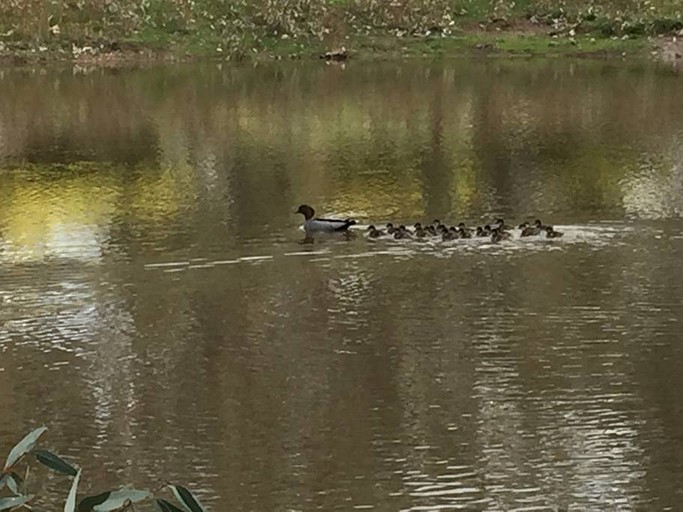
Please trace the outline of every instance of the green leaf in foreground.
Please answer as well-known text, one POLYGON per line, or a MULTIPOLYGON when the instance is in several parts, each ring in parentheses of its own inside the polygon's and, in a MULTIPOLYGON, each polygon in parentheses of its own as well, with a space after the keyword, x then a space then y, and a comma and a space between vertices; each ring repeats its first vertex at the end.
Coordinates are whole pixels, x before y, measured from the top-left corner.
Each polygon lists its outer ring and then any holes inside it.
POLYGON ((125 505, 139 502, 151 497, 150 491, 131 489, 121 489, 116 491, 111 492, 108 498, 103 502, 93 507, 93 512, 111 512, 123 508, 125 505))
POLYGON ((1 474, 3 475, 0 475, 0 490, 3 489, 8 482, 10 475, 5 474, 1 474))
POLYGON ((77 471, 74 467, 55 454, 47 450, 39 449, 32 452, 38 461, 48 467, 58 472, 72 476, 76 476, 77 471))
POLYGON ((183 510, 171 503, 163 499, 156 499, 156 504, 158 512, 183 512, 183 510))
POLYGON ((77 489, 81 474, 81 470, 79 470, 76 475, 74 479, 64 508, 64 512, 75 512, 76 508, 77 489))
POLYGON ((170 487, 178 501, 183 505, 187 512, 206 512, 206 511, 190 491, 182 486, 170 485, 170 487))
POLYGON ((16 473, 11 473, 13 474, 7 475, 7 486, 9 489, 14 495, 18 496, 22 494, 19 489, 19 484, 20 486, 21 478, 18 482, 15 477, 16 473))
POLYGON ((77 510, 79 512, 91 512, 94 507, 105 502, 109 497, 112 491, 107 491, 96 495, 87 497, 82 500, 79 504, 77 510))
POLYGON ((15 496, 17 497, 0 498, 0 511, 6 510, 10 510, 17 507, 21 506, 27 503, 32 497, 30 496, 15 496))
POLYGON ((22 440, 13 447, 8 456, 3 471, 5 472, 20 460, 23 456, 34 448, 39 438, 47 431, 47 427, 43 426, 26 435, 22 440))

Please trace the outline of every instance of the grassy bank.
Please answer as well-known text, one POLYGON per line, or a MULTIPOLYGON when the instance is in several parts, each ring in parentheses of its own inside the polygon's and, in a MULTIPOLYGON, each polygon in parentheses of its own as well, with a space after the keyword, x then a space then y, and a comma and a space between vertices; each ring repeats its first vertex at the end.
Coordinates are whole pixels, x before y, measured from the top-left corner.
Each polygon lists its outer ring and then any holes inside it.
POLYGON ((638 54, 652 49, 654 37, 678 34, 683 28, 683 20, 679 0, 620 0, 604 1, 576 0, 565 2, 538 0, 168 0, 5 0, 0 7, 0 56, 16 62, 71 59, 96 60, 161 57, 174 59, 208 57, 236 59, 255 58, 305 58, 343 47, 355 57, 377 57, 445 54, 456 55, 471 52, 515 54, 638 54))

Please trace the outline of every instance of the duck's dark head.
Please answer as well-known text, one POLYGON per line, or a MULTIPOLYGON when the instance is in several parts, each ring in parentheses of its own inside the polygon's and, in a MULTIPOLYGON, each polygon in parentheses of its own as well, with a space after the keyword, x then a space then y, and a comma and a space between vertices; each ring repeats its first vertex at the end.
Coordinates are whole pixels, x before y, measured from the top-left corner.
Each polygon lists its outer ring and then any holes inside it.
POLYGON ((550 234, 553 233, 554 230, 552 226, 547 226, 545 229, 546 233, 550 234))
POLYGON ((414 225, 414 229, 422 229, 422 226, 420 222, 416 222, 414 225))
POLYGON ((308 220, 312 219, 315 213, 314 209, 310 206, 305 204, 301 204, 295 213, 302 214, 303 214, 306 220, 308 220))
POLYGON ((457 227, 460 229, 465 229, 466 227, 466 226, 464 222, 460 222, 457 227))
POLYGON ((433 219, 432 225, 438 228, 441 224, 440 220, 439 219, 435 219, 434 221, 433 219))
POLYGON ((534 222, 534 226, 538 228, 540 228, 542 227, 542 223, 540 219, 536 219, 534 222))
POLYGON ((524 229, 528 227, 529 227, 529 223, 525 221, 519 225, 518 229, 524 229))
POLYGON ((369 225, 366 230, 367 231, 375 231, 376 229, 374 225, 369 225))

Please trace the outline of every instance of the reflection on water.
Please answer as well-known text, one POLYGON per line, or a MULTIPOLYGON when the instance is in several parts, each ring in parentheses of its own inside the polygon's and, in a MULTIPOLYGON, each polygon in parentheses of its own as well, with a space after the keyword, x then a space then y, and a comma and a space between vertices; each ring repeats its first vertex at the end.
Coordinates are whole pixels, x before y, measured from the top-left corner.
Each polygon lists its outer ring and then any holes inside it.
MULTIPOLYGON (((607 63, 466 61, 449 64, 354 64, 345 68, 291 64, 242 68, 210 65, 124 71, 3 71, 0 76, 0 444, 5 449, 32 425, 49 424, 49 445, 85 468, 85 493, 128 481, 153 488, 167 479, 189 484, 216 510, 427 510, 666 509, 682 501, 681 386, 683 283, 677 278, 683 253, 683 132, 681 76, 654 67, 607 63), (374 223, 443 220, 479 223, 501 214, 514 221, 540 216, 566 233, 561 240, 419 242, 330 237, 305 244, 293 208, 305 200, 327 213, 374 223)), ((68 486, 56 478, 45 483, 41 505, 51 510, 64 501, 68 486)))

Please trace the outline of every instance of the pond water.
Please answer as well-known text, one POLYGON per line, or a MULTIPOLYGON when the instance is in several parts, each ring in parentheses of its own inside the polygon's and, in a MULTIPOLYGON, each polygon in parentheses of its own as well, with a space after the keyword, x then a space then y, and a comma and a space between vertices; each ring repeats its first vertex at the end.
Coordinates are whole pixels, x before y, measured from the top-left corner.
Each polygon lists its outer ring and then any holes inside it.
MULTIPOLYGON (((611 62, 465 60, 447 63, 351 63, 347 66, 287 63, 243 68, 210 64, 127 70, 0 70, 0 452, 6 452, 25 432, 44 423, 50 428, 43 444, 84 468, 82 491, 94 493, 128 483, 154 490, 167 480, 187 485, 213 510, 583 510, 676 509, 683 499, 683 278, 683 75, 650 64, 611 62), (370 241, 363 236, 319 238, 306 245, 295 208, 306 201, 323 214, 357 218, 360 224, 441 220, 476 224, 500 215, 516 223, 538 217, 565 232, 563 239, 462 242, 370 241)), ((69 480, 38 473, 32 484, 44 509, 59 510, 66 498, 69 480)))

